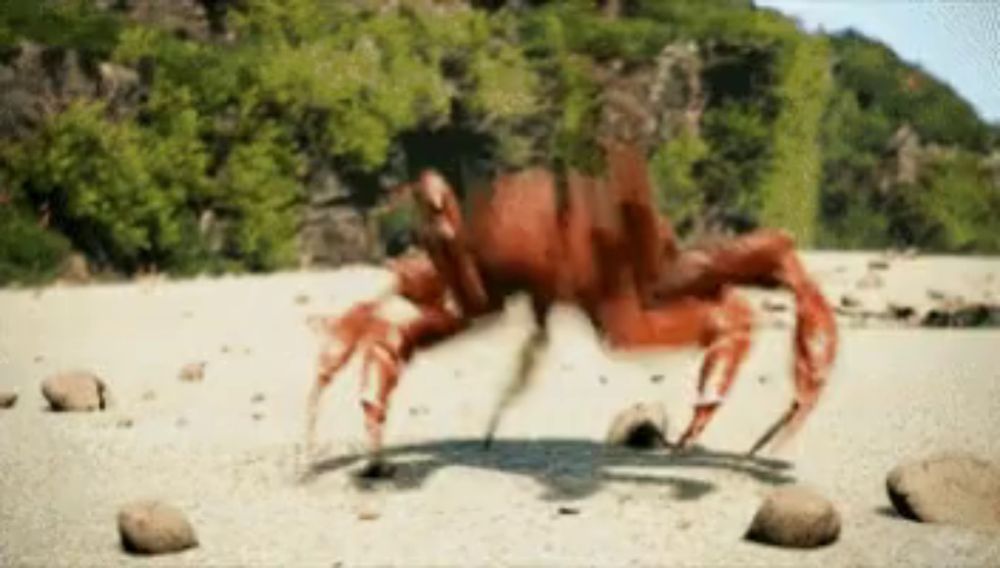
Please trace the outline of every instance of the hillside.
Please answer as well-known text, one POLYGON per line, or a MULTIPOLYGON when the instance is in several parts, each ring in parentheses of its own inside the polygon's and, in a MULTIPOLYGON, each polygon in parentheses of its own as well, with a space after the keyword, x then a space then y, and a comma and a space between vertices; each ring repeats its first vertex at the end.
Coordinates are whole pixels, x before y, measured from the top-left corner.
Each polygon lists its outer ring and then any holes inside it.
POLYGON ((499 170, 534 164, 599 168, 594 139, 607 134, 634 140, 650 155, 663 209, 689 238, 761 225, 786 227, 808 247, 864 248, 916 246, 933 252, 1000 252, 1000 163, 997 126, 986 125, 950 87, 899 59, 886 47, 857 35, 806 35, 782 15, 736 0, 395 1, 265 0, 8 1, 0 11, 0 283, 46 281, 61 271, 71 251, 79 251, 95 270, 125 274, 154 269, 174 273, 255 271, 376 259, 408 224, 407 210, 385 213, 377 206, 385 189, 429 165, 439 168, 463 190, 499 170))

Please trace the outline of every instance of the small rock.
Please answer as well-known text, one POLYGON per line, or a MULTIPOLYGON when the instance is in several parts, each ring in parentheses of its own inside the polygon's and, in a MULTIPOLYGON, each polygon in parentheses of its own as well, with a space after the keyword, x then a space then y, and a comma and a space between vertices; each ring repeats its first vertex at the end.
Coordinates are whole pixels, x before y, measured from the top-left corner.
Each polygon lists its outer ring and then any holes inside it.
POLYGON ((780 313, 784 312, 788 310, 788 305, 783 302, 771 299, 764 299, 761 305, 762 309, 768 312, 776 313, 780 313))
POLYGON ((127 505, 120 509, 117 519, 122 546, 126 551, 139 554, 162 554, 179 552, 197 546, 198 542, 194 529, 184 514, 176 508, 165 503, 157 501, 139 501, 127 505))
POLYGON ((927 289, 927 295, 929 299, 937 301, 944 301, 948 297, 946 293, 942 291, 934 289, 927 289))
POLYGON ((204 378, 204 372, 207 362, 192 362, 183 366, 179 374, 179 380, 186 382, 201 382, 204 378))
POLYGON ((841 297, 840 305, 845 308, 856 308, 861 306, 861 301, 855 296, 846 294, 841 297))
POLYGON ((73 253, 66 259, 59 277, 59 281, 72 284, 83 284, 89 282, 91 278, 88 261, 84 255, 77 253, 73 253))
POLYGON ((223 345, 220 349, 221 352, 224 353, 229 353, 231 349, 230 346, 226 345, 223 345))
POLYGON ((578 508, 566 506, 562 506, 558 508, 558 514, 563 515, 577 515, 580 513, 580 509, 578 508))
POLYGON ((664 375, 660 374, 655 374, 650 377, 650 381, 654 384, 658 384, 662 382, 665 378, 664 375))
POLYGON ((358 520, 367 521, 377 520, 380 516, 378 512, 374 510, 370 509, 364 509, 359 511, 357 515, 358 520))
POLYGON ((660 403, 637 403, 616 415, 609 429, 606 439, 606 444, 625 446, 636 449, 653 449, 665 447, 667 428, 667 419, 665 407, 660 403))
POLYGON ((602 385, 606 385, 608 380, 606 376, 602 375, 600 376, 599 377, 598 382, 602 385))
POLYGON ((250 400, 254 404, 263 402, 266 400, 266 396, 262 393, 258 392, 253 395, 252 396, 250 400))
POLYGON ((889 261, 885 259, 873 259, 868 264, 868 268, 872 270, 887 270, 889 267, 889 261))
POLYGON ((891 318, 899 320, 911 320, 916 314, 916 309, 911 306, 903 305, 902 304, 888 303, 887 309, 891 318))
POLYGON ((951 308, 936 308, 927 312, 921 322, 921 326, 930 327, 1000 327, 1000 305, 980 304, 970 304, 951 308))
POLYGON ((769 495, 758 510, 746 535, 747 539, 756 542, 792 548, 813 548, 827 545, 837 540, 841 526, 840 516, 829 500, 810 489, 800 485, 793 485, 778 488, 769 495))
POLYGON ((309 303, 310 297, 306 294, 297 294, 294 300, 296 304, 300 305, 304 305, 309 303))
POLYGON ((42 384, 42 393, 53 411, 86 411, 105 410, 107 403, 107 394, 106 387, 102 380, 91 373, 84 371, 71 371, 52 376, 44 380, 42 384))
POLYGON ((33 360, 36 363, 40 363, 44 361, 44 356, 40 355, 36 355, 33 360))
POLYGON ((254 412, 251 416, 254 421, 259 421, 263 419, 265 415, 262 413, 258 412, 254 412))
POLYGON ((0 409, 9 409, 15 406, 18 398, 18 394, 14 392, 10 391, 4 391, 0 393, 0 409))
POLYGON ((1000 465, 990 462, 968 453, 950 452, 899 464, 887 475, 886 486, 889 498, 893 506, 903 517, 927 523, 937 523, 984 528, 1000 528, 1000 465))
POLYGON ((131 428, 134 424, 134 420, 129 417, 119 419, 116 423, 117 428, 126 429, 131 428))

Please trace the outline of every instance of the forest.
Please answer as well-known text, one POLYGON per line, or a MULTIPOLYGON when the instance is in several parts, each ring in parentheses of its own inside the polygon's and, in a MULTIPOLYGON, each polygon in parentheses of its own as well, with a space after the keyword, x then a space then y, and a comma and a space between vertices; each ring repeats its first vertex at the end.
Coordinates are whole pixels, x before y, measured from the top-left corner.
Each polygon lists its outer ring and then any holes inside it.
POLYGON ((0 10, 0 284, 40 284, 57 278, 71 255, 81 255, 94 272, 126 276, 153 269, 176 276, 267 271, 381 258, 412 226, 411 209, 381 207, 387 190, 428 166, 440 169, 464 194, 475 190, 497 172, 535 165, 592 170, 601 167, 597 141, 607 136, 631 138, 649 155, 659 206, 686 240, 768 226, 789 229, 803 248, 869 249, 912 246, 929 253, 996 254, 1000 251, 1000 126, 986 122, 952 88, 894 54, 888 47, 856 33, 806 34, 790 19, 745 0, 604 0, 502 1, 358 0, 7 0, 0 10))

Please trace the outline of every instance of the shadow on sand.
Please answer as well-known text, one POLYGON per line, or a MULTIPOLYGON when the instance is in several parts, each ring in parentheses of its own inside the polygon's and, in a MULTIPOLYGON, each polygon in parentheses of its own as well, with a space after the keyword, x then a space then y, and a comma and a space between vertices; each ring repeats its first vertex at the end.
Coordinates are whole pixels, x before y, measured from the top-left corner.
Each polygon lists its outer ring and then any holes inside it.
MULTIPOLYGON (((364 490, 387 487, 393 490, 413 490, 423 485, 432 474, 443 467, 454 466, 486 469, 531 477, 546 489, 542 499, 554 501, 580 499, 596 493, 607 483, 628 483, 642 485, 672 486, 676 500, 695 500, 716 489, 714 484, 703 480, 678 476, 676 472, 695 468, 723 470, 750 477, 762 483, 777 485, 793 482, 794 478, 787 471, 793 466, 785 461, 758 457, 750 458, 742 454, 718 452, 697 448, 681 453, 665 451, 640 451, 616 447, 582 439, 494 440, 491 449, 484 449, 482 439, 457 439, 444 441, 393 447, 383 451, 383 459, 390 464, 392 474, 380 479, 373 479, 358 470, 351 474, 357 489, 364 490), (629 473, 616 471, 611 468, 630 468, 629 473)), ((323 474, 367 463, 364 455, 350 455, 322 460, 313 464, 303 482, 323 474)))

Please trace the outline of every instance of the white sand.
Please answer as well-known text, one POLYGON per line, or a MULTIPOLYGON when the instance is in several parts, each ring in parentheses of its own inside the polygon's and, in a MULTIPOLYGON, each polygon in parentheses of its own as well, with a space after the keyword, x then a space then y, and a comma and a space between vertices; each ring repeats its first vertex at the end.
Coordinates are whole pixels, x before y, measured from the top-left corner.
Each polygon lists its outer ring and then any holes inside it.
MULTIPOLYGON (((326 467, 306 484, 299 481, 304 404, 317 344, 304 322, 307 313, 335 313, 386 283, 378 269, 354 268, 333 272, 189 281, 151 286, 138 284, 0 292, 0 389, 15 389, 22 397, 15 408, 0 413, 0 566, 231 565, 577 566, 582 565, 998 565, 1000 540, 995 534, 913 523, 894 517, 885 494, 885 475, 899 460, 943 449, 965 449, 1000 460, 1000 330, 907 330, 874 320, 862 328, 845 319, 840 360, 829 392, 812 420, 776 462, 744 463, 730 453, 745 451, 785 407, 790 393, 789 329, 763 328, 729 401, 703 438, 708 454, 679 457, 605 450, 601 442, 614 412, 641 399, 667 402, 674 436, 689 417, 699 356, 693 351, 607 358, 573 311, 563 309, 551 321, 554 340, 536 375, 538 385, 505 417, 495 449, 484 453, 478 445, 498 388, 510 377, 519 341, 525 337, 526 308, 518 302, 499 320, 417 357, 397 395, 387 437, 399 469, 396 479, 365 491, 353 479, 360 464, 349 457, 362 441, 353 365, 325 397, 321 427, 326 467), (832 547, 806 552, 775 549, 740 540, 761 498, 774 483, 792 479, 810 483, 833 499, 843 516, 843 537, 832 547), (130 557, 119 550, 114 513, 127 500, 164 497, 190 513, 202 545, 183 554, 148 559, 130 557), (38 383, 54 371, 87 368, 105 377, 116 401, 112 410, 87 416, 45 412, 38 383), (183 383, 176 378, 184 363, 208 360, 204 383, 183 383), (132 428, 116 427, 122 417, 135 419, 132 428), (294 302, 299 293, 310 296, 306 306, 294 302), (579 510, 575 515, 558 514, 560 506, 579 510)), ((877 291, 854 289, 872 255, 815 253, 806 258, 833 301, 850 292, 876 311, 892 300, 927 309, 927 288, 975 299, 1000 298, 1000 259, 919 258, 894 260, 877 291)))

